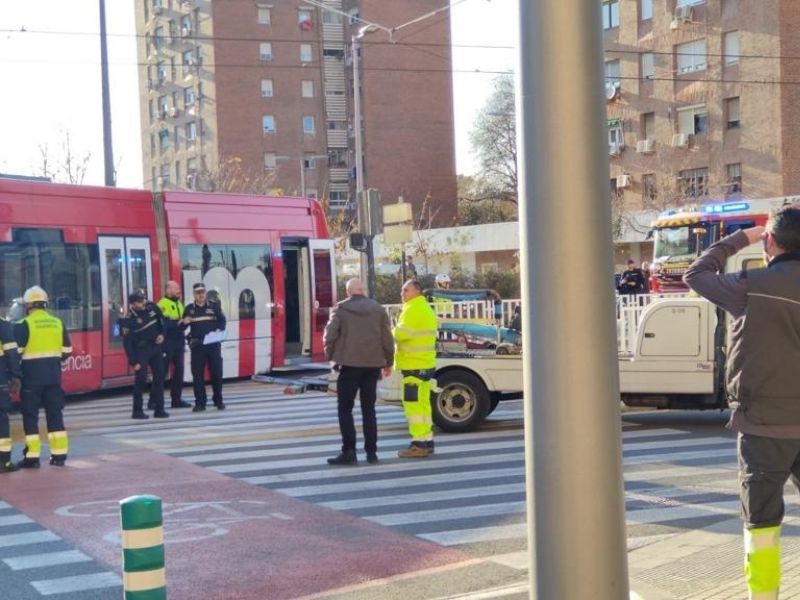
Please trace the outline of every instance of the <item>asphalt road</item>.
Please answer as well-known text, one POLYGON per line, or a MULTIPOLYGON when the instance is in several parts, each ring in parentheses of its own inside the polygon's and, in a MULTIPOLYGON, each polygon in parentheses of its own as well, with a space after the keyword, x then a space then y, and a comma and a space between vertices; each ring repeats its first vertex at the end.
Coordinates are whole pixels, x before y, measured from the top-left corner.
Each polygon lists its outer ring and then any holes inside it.
MULTIPOLYGON (((65 414, 72 441, 68 468, 0 475, 0 597, 21 600, 46 596, 64 600, 120 598, 121 588, 117 502, 131 493, 155 493, 164 498, 168 582, 171 600, 187 598, 254 600, 278 598, 437 599, 527 598, 528 554, 526 549, 522 401, 502 402, 484 428, 472 434, 438 434, 435 456, 422 461, 401 461, 395 451, 408 443, 402 410, 391 406, 378 407, 380 465, 330 468, 324 460, 339 450, 335 400, 319 392, 285 397, 280 387, 246 382, 225 387, 227 411, 174 410, 169 420, 132 421, 127 397, 109 396, 69 403, 65 414)), ((631 550, 737 515, 734 437, 724 429, 725 414, 634 411, 622 416, 628 541, 631 550)))

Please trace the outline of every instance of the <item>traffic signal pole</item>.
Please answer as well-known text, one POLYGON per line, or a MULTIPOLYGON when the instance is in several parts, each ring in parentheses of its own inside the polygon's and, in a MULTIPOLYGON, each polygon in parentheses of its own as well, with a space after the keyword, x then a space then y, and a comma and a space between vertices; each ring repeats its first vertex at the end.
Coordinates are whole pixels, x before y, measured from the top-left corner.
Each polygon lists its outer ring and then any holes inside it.
POLYGON ((611 219, 605 103, 603 92, 603 54, 600 3, 583 0, 520 0, 520 44, 517 95, 523 336, 526 480, 532 597, 543 600, 566 599, 618 600, 628 597, 617 356, 614 310, 611 219))

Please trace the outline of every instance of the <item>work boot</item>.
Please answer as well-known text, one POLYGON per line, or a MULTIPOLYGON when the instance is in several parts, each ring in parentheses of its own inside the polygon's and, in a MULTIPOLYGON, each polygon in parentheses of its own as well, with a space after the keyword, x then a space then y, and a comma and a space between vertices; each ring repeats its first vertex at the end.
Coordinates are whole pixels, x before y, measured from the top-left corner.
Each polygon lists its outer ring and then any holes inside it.
POLYGON ((179 401, 173 401, 171 404, 171 408, 188 408, 192 406, 191 404, 182 400, 177 400, 179 401))
POLYGON ((372 465, 378 464, 379 463, 379 459, 378 458, 377 453, 371 452, 367 454, 367 462, 372 465))
POLYGON ((149 419, 149 415, 142 411, 138 411, 140 412, 133 412, 131 418, 133 419, 140 420, 144 420, 149 419))
POLYGON ((148 401, 147 406, 147 410, 152 410, 156 409, 156 404, 152 401, 148 401))
POLYGON ((13 472, 19 470, 19 465, 14 463, 9 460, 0 464, 0 473, 4 473, 13 472))
POLYGON ((206 410, 206 407, 203 405, 195 405, 192 410, 192 412, 201 412, 206 410))
POLYGON ((165 418, 169 418, 169 415, 170 416, 168 412, 162 409, 163 410, 158 410, 153 414, 154 418, 162 419, 165 418))
POLYGON ((60 456, 51 456, 49 462, 49 464, 53 466, 64 467, 66 461, 66 457, 60 456))
POLYGON ((28 458, 26 457, 16 465, 17 468, 26 469, 40 469, 40 460, 37 458, 28 458))
POLYGON ((226 407, 223 401, 218 401, 220 402, 214 402, 214 404, 218 410, 224 410, 226 407))
POLYGON ((328 465, 357 465, 357 458, 355 453, 351 451, 346 452, 342 451, 344 452, 339 453, 336 457, 327 459, 328 465))
POLYGON ((434 454, 435 449, 435 445, 433 440, 426 442, 426 446, 428 450, 429 454, 434 454))
POLYGON ((429 456, 430 452, 424 444, 426 442, 412 442, 409 447, 398 451, 398 457, 403 458, 424 458, 429 456))

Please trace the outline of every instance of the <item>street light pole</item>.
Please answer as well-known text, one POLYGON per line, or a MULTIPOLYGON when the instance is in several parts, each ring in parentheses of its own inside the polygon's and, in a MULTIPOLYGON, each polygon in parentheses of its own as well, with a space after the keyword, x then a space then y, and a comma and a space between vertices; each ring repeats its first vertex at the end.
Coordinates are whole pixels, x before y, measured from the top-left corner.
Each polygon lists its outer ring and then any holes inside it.
MULTIPOLYGON (((365 188, 363 160, 363 138, 361 108, 361 83, 359 54, 361 45, 360 41, 366 34, 376 30, 375 26, 367 25, 362 27, 351 37, 351 48, 353 68, 353 78, 354 98, 353 102, 354 114, 355 157, 356 179, 356 203, 367 203, 363 193, 365 188)), ((366 251, 360 255, 360 273, 362 281, 366 283, 368 296, 374 296, 374 260, 373 237, 371 232, 367 231, 362 214, 366 212, 366 206, 359 206, 357 213, 357 222, 359 231, 364 234, 367 242, 366 251)))

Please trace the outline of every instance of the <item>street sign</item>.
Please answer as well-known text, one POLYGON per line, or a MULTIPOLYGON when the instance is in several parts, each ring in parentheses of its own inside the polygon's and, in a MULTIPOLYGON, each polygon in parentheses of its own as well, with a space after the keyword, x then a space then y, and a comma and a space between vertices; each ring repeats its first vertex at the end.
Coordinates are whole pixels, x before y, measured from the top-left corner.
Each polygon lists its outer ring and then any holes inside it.
POLYGON ((383 224, 386 225, 409 222, 413 220, 411 203, 403 202, 399 202, 394 204, 388 204, 383 206, 383 224))
POLYGON ((412 241, 412 236, 413 228, 411 224, 398 224, 394 225, 388 225, 384 226, 384 244, 387 245, 403 244, 412 241))

